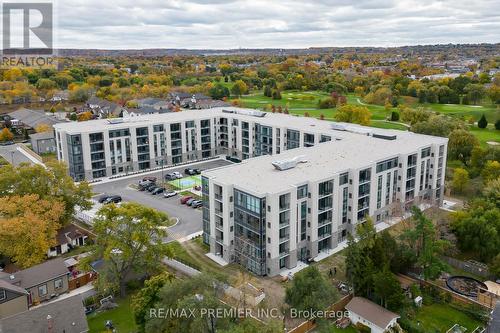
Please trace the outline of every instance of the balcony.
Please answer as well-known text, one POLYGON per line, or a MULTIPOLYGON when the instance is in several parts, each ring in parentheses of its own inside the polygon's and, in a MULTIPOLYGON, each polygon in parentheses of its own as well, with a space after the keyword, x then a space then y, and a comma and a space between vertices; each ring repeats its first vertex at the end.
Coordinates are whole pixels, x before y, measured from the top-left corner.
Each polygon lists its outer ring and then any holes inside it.
POLYGON ((222 201, 222 194, 214 193, 214 198, 219 201, 222 201))
POLYGON ((289 255, 289 248, 287 247, 288 248, 281 249, 279 255, 279 257, 283 257, 289 255))
POLYGON ((221 236, 217 236, 215 237, 216 241, 217 242, 221 244, 223 243, 223 237, 221 236))
POLYGON ((223 229, 223 223, 222 221, 220 222, 216 222, 215 225, 216 228, 222 231, 223 229))
POLYGON ((331 230, 330 232, 326 232, 321 234, 318 234, 318 240, 322 240, 331 236, 332 234, 331 230))
POLYGON ((223 211, 224 210, 215 208, 214 211, 216 215, 221 216, 222 216, 223 211))
POLYGON ((285 242, 289 240, 290 235, 289 234, 285 234, 285 235, 280 236, 279 241, 280 244, 285 242))

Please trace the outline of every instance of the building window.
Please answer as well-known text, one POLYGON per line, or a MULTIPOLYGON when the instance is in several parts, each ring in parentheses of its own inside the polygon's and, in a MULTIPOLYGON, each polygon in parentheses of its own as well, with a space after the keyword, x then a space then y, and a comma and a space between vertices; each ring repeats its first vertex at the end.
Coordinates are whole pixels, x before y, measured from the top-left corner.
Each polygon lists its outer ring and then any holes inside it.
POLYGON ((343 185, 348 183, 348 173, 344 173, 340 175, 339 180, 339 185, 343 185))
POLYGON ((56 290, 62 288, 63 286, 63 282, 62 278, 58 278, 60 279, 56 279, 54 282, 54 287, 56 290))
POLYGON ((45 284, 38 287, 38 293, 40 297, 42 297, 46 295, 47 293, 47 285, 45 284))
POLYGON ((307 184, 299 187, 298 186, 297 193, 297 199, 301 199, 306 197, 307 196, 308 188, 307 184))

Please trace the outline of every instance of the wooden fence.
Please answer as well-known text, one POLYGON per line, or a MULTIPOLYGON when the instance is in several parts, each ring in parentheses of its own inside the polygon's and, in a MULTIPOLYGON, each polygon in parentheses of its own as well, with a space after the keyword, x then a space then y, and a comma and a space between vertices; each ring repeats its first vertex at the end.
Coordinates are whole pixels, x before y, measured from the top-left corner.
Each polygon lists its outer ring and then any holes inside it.
POLYGON ((70 291, 78 288, 89 283, 97 278, 97 274, 94 272, 88 272, 86 273, 78 276, 69 280, 68 285, 68 287, 70 291))

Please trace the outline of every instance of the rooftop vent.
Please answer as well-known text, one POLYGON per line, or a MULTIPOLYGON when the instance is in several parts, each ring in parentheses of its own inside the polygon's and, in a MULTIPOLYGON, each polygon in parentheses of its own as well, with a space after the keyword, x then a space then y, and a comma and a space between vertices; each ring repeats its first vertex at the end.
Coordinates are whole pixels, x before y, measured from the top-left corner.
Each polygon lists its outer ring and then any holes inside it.
POLYGON ((388 140, 396 140, 397 138, 397 136, 395 135, 386 135, 373 133, 375 134, 371 135, 375 138, 378 138, 388 140))
POLYGON ((295 157, 290 159, 277 161, 272 162, 272 164, 277 170, 282 171, 290 169, 295 168, 298 163, 306 163, 307 161, 306 157, 304 156, 297 156, 295 157))
POLYGON ((266 116, 266 113, 261 111, 248 109, 223 109, 222 112, 227 113, 231 113, 235 114, 246 115, 255 117, 259 117, 261 118, 266 116))

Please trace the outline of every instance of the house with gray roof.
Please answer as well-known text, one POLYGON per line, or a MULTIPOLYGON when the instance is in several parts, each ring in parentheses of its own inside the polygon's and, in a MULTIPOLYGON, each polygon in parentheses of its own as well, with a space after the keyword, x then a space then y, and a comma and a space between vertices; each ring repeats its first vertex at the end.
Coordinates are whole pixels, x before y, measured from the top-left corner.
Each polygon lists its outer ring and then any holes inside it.
POLYGON ((9 114, 13 126, 22 127, 32 128, 33 129, 42 124, 48 125, 51 127, 55 124, 65 122, 51 115, 47 115, 43 110, 35 110, 22 108, 17 110, 10 113, 9 114))
POLYGON ((82 299, 80 295, 74 296, 51 302, 42 306, 34 307, 30 309, 2 319, 0 321, 0 332, 11 333, 69 333, 83 333, 89 331, 82 299))
POLYGON ((24 289, 18 286, 12 284, 6 281, 0 279, 0 319, 28 310, 28 292, 24 289))
POLYGON ((50 153, 54 153, 57 151, 56 146, 54 131, 48 131, 46 132, 34 133, 29 136, 30 138, 32 150, 39 154, 50 153))
POLYGON ((28 298, 29 305, 38 304, 43 301, 48 300, 61 294, 68 292, 69 288, 69 272, 64 263, 64 258, 56 258, 17 272, 7 276, 4 275, 0 278, 13 285, 24 289, 29 293, 28 298))

